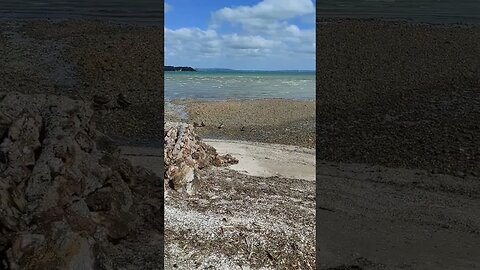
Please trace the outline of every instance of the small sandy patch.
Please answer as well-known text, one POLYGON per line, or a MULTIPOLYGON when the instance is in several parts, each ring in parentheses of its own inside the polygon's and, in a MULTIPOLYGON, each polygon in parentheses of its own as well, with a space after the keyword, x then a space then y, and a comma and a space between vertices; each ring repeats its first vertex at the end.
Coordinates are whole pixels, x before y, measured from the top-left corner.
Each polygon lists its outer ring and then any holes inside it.
POLYGON ((266 177, 276 176, 288 178, 309 180, 315 182, 315 150, 296 146, 291 146, 276 144, 270 144, 254 142, 240 141, 218 140, 209 139, 204 141, 218 150, 219 154, 230 154, 239 160, 238 164, 230 166, 230 169, 253 176, 266 177))

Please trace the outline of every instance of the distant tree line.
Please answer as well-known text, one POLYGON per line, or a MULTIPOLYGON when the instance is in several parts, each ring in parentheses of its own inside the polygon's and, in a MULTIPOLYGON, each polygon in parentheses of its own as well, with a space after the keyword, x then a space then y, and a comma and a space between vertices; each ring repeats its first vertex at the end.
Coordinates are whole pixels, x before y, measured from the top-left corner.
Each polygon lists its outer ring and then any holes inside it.
POLYGON ((179 67, 169 66, 165 66, 164 69, 166 71, 197 71, 191 67, 179 67))

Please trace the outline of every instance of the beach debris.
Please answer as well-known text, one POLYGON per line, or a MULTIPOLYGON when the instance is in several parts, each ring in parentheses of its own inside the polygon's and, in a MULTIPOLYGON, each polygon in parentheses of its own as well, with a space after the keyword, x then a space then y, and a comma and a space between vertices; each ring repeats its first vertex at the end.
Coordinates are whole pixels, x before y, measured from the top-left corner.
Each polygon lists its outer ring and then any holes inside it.
MULTIPOLYGON (((10 92, 0 102, 0 113, 9 115, 13 121, 7 125, 6 134, 0 140, 0 229, 0 269, 114 269, 121 268, 125 259, 145 258, 144 240, 146 235, 163 233, 163 187, 159 178, 142 168, 132 166, 129 161, 121 158, 114 152, 103 152, 96 150, 97 133, 92 119, 94 112, 86 103, 63 97, 48 95, 27 95, 10 92)), ((160 246, 149 249, 161 250, 160 246)))
POLYGON ((206 126, 204 122, 202 120, 200 126, 203 127, 205 127, 206 126))
POLYGON ((119 95, 118 93, 117 99, 117 103, 122 107, 127 107, 131 105, 131 102, 128 101, 124 94, 120 93, 119 95))
POLYGON ((245 131, 245 126, 242 126, 241 129, 241 131, 245 131))
POLYGON ((195 193, 198 177, 197 171, 213 166, 226 166, 238 163, 238 160, 230 155, 219 155, 213 147, 206 144, 198 137, 194 131, 194 126, 189 124, 177 122, 168 122, 165 124, 164 143, 164 157, 165 179, 166 191, 169 188, 182 193, 186 193, 191 195, 195 193))
POLYGON ((222 122, 218 127, 218 129, 220 129, 224 127, 224 124, 222 122))

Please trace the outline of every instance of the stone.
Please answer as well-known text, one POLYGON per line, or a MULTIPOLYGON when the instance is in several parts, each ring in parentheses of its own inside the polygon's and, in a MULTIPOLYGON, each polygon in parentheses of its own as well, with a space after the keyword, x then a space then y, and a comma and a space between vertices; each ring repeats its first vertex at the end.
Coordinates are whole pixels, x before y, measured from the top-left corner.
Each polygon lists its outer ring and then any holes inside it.
POLYGON ((215 149, 205 143, 196 135, 194 126, 185 123, 171 122, 165 123, 164 144, 164 150, 165 188, 170 188, 176 191, 193 195, 196 189, 197 183, 199 179, 198 170, 207 169, 212 166, 218 167, 238 163, 238 160, 230 155, 218 155, 215 149))
POLYGON ((5 135, 0 138, 0 244, 0 269, 108 269, 110 265, 116 269, 123 261, 144 256, 140 249, 129 253, 112 253, 112 245, 119 246, 119 250, 130 250, 126 247, 131 244, 142 246, 143 241, 136 236, 140 233, 162 233, 162 220, 157 218, 142 218, 146 216, 159 216, 159 209, 163 209, 163 187, 161 179, 148 173, 142 168, 132 166, 128 160, 120 158, 114 144, 105 137, 101 138, 103 146, 101 151, 97 147, 97 134, 93 120, 94 113, 91 104, 59 96, 47 95, 28 95, 12 92, 4 95, 0 102, 0 119, 8 119, 0 123, 5 135), (145 206, 153 202, 158 205, 154 208, 145 206), (129 243, 121 242, 129 236, 129 243))

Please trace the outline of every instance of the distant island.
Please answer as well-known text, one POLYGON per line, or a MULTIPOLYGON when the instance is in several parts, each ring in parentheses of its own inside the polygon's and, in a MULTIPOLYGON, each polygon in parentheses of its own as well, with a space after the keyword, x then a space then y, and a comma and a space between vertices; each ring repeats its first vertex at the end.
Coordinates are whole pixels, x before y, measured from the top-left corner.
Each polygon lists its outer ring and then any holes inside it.
POLYGON ((169 66, 165 66, 164 69, 166 71, 197 71, 191 67, 179 67, 169 66))

